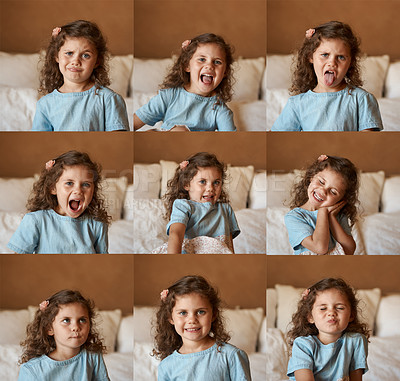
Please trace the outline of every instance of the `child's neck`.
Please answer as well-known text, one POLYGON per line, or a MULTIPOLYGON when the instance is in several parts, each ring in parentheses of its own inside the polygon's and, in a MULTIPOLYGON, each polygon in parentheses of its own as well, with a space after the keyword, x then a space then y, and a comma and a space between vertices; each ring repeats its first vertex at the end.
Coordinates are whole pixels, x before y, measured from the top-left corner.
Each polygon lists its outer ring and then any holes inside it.
POLYGON ((74 348, 72 349, 68 348, 63 350, 56 348, 54 351, 47 355, 53 360, 58 361, 64 361, 72 358, 79 354, 81 348, 74 348))
POLYGON ((183 345, 180 347, 179 352, 181 354, 187 354, 200 352, 210 348, 211 347, 215 344, 215 339, 214 339, 209 336, 207 336, 207 337, 200 341, 199 342, 195 341, 183 340, 183 345))
POLYGON ((317 85, 313 90, 313 92, 318 93, 319 93, 338 92, 346 88, 347 85, 345 81, 342 81, 338 86, 334 87, 329 87, 319 83, 317 85))
POLYGON ((64 93, 82 92, 86 91, 90 89, 94 86, 94 82, 90 81, 89 81, 82 83, 64 82, 64 83, 58 90, 59 92, 64 93))

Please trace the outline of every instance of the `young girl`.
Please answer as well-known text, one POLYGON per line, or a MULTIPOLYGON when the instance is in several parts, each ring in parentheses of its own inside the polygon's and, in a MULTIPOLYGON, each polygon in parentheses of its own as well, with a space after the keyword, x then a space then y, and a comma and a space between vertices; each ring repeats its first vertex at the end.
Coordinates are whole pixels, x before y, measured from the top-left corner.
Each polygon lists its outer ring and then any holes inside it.
POLYGON ((298 52, 295 70, 290 91, 294 96, 290 98, 287 104, 273 126, 271 130, 296 131, 344 131, 379 130, 383 129, 381 118, 377 102, 373 95, 360 88, 362 84, 359 61, 360 57, 359 41, 352 31, 349 25, 336 21, 332 21, 314 28, 307 30, 303 45, 298 52))
POLYGON ((46 95, 37 102, 36 112, 33 122, 32 130, 41 131, 59 131, 63 130, 78 131, 98 131, 129 130, 129 125, 125 103, 122 97, 106 87, 110 84, 108 69, 108 53, 105 40, 96 24, 82 20, 78 20, 63 26, 53 29, 52 37, 46 52, 45 62, 41 74, 41 85, 39 92, 46 95))
POLYGON ((109 379, 102 355, 106 349, 94 327, 94 303, 90 300, 84 298, 78 291, 62 290, 41 303, 33 321, 27 327, 27 339, 20 344, 25 348, 21 360, 21 366, 18 381, 29 381, 40 380, 44 381, 61 380, 73 380, 104 381, 109 379))
POLYGON ((167 289, 162 291, 160 306, 156 316, 155 339, 156 348, 153 350, 153 354, 162 360, 158 369, 158 381, 178 380, 182 381, 197 380, 220 381, 246 381, 251 379, 248 357, 245 352, 227 343, 231 339, 224 327, 220 309, 221 301, 216 290, 202 276, 185 276, 167 289))
POLYGON ((287 333, 289 344, 292 348, 292 355, 289 361, 287 373, 291 380, 340 381, 352 381, 361 380, 364 373, 368 371, 367 362, 367 341, 369 334, 366 324, 359 322, 357 307, 358 303, 353 290, 343 279, 326 278, 318 282, 303 292, 302 297, 298 304, 297 312, 292 316, 292 329, 287 333))
POLYGON ((232 98, 232 67, 233 59, 231 46, 225 42, 223 38, 214 34, 206 33, 189 40, 183 41, 181 53, 163 83, 157 96, 153 97, 149 103, 139 109, 134 116, 134 126, 135 130, 146 124, 153 126, 156 122, 163 121, 162 130, 180 130, 184 129, 192 131, 235 131, 232 111, 224 104, 232 98))
POLYGON ((357 168, 348 159, 331 156, 321 155, 305 172, 302 178, 292 189, 292 200, 290 205, 291 211, 285 216, 285 220, 290 242, 295 254, 354 254, 356 246, 348 223, 349 219, 352 227, 356 221, 357 217, 358 190, 359 184, 357 168))
POLYGON ((18 253, 108 253, 108 224, 110 219, 104 206, 104 201, 100 192, 101 170, 100 166, 92 162, 88 154, 75 151, 69 151, 48 162, 42 171, 39 180, 34 184, 32 192, 27 204, 27 208, 30 213, 26 214, 17 230, 12 237, 8 245, 10 249, 18 253))
POLYGON ((158 253, 233 253, 233 240, 240 232, 234 213, 228 201, 228 197, 224 189, 224 182, 226 178, 226 166, 218 160, 215 155, 204 152, 200 152, 193 155, 179 165, 173 178, 168 181, 168 189, 165 196, 166 216, 169 220, 167 227, 168 243, 153 252, 158 253))

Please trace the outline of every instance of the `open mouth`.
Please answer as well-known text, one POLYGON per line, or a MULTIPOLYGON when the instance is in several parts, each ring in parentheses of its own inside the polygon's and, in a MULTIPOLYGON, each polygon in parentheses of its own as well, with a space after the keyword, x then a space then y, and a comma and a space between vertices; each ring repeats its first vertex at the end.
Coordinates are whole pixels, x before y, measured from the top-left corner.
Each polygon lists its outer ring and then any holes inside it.
POLYGON ((336 73, 333 71, 329 71, 329 70, 324 73, 324 79, 325 83, 327 86, 331 86, 334 82, 336 79, 336 73))
POLYGON ((204 195, 203 198, 206 202, 212 202, 214 198, 214 195, 204 195))
POLYGON ((200 76, 202 83, 203 83, 208 85, 212 83, 213 81, 213 76, 209 74, 203 74, 200 76))
POLYGON ((315 192, 313 192, 313 195, 316 200, 320 202, 325 201, 315 192))
POLYGON ((186 328, 185 331, 190 332, 196 332, 200 330, 200 328, 186 328))
POLYGON ((69 200, 69 205, 70 209, 74 212, 78 212, 81 208, 81 201, 79 200, 71 200, 70 202, 69 200))

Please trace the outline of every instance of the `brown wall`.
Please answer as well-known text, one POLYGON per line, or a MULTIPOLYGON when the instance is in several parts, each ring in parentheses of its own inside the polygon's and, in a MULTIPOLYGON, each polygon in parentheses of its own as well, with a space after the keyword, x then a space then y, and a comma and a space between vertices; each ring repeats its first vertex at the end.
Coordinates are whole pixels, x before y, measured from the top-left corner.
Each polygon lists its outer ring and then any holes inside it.
POLYGON ((268 54, 288 54, 297 48, 302 42, 306 30, 332 20, 338 20, 350 24, 354 31, 361 39, 361 50, 369 55, 378 55, 389 54, 392 61, 400 59, 400 45, 393 42, 400 41, 400 29, 396 20, 400 14, 400 2, 396 0, 337 0, 333 1, 319 0, 267 0, 267 40, 268 54))
POLYGON ((108 40, 108 44, 111 54, 133 54, 133 0, 72 0, 68 1, 56 0, 1 0, 0 21, 0 50, 10 52, 33 53, 46 46, 51 36, 52 29, 78 19, 84 19, 96 22, 108 40))
POLYGON ((322 154, 332 155, 345 157, 351 160, 357 167, 363 171, 373 171, 384 170, 387 176, 400 174, 400 134, 397 132, 368 132, 362 133, 356 132, 336 133, 278 132, 268 134, 267 139, 267 170, 271 172, 274 171, 281 171, 286 172, 294 169, 298 169, 302 168, 322 154))
POLYGON ((185 275, 202 275, 218 288, 222 299, 230 309, 236 306, 243 308, 265 307, 266 267, 266 256, 254 255, 194 255, 190 256, 182 255, 151 256, 146 255, 135 255, 135 305, 158 305, 160 292, 185 275))
POLYGON ((43 132, 39 133, 35 132, 1 132, 0 147, 1 158, 0 163, 0 177, 25 177, 30 176, 41 171, 47 161, 69 150, 73 149, 83 151, 88 153, 93 161, 100 163, 103 169, 103 176, 110 177, 128 176, 129 182, 133 181, 132 177, 133 169, 133 133, 119 132, 98 132, 94 133, 68 132, 43 132))
POLYGON ((268 256, 267 267, 267 286, 272 288, 276 284, 286 284, 298 287, 304 287, 309 286, 326 277, 342 277, 351 284, 354 288, 366 288, 368 289, 378 287, 385 293, 396 292, 400 292, 400 256, 345 256, 341 257, 333 256, 314 256, 310 257, 294 256, 268 256))
POLYGON ((135 162, 140 163, 151 163, 158 162, 160 159, 180 162, 193 153, 204 151, 215 153, 219 159, 225 162, 237 166, 252 165, 257 169, 266 169, 266 134, 261 132, 238 132, 234 133, 228 132, 198 132, 196 133, 135 133, 135 162))
POLYGON ((29 305, 38 305, 41 301, 62 289, 79 289, 84 296, 91 298, 99 309, 121 309, 125 315, 133 312, 133 255, 0 255, 0 309, 16 309, 25 308, 29 305))

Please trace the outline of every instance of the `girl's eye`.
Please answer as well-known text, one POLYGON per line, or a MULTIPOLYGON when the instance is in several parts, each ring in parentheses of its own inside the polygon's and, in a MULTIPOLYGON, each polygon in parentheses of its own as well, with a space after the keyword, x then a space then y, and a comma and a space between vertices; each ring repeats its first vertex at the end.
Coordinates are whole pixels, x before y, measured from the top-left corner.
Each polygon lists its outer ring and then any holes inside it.
POLYGON ((86 182, 82 184, 84 185, 82 186, 89 188, 90 188, 91 184, 86 182))
POLYGON ((324 185, 324 182, 321 180, 319 180, 319 183, 322 185, 324 185))
POLYGON ((82 323, 86 323, 87 321, 87 319, 85 318, 81 318, 79 321, 82 323))
POLYGON ((68 180, 65 184, 68 186, 72 186, 73 184, 73 182, 69 181, 68 180))
POLYGON ((346 60, 346 57, 342 55, 341 55, 337 57, 339 58, 337 59, 344 61, 346 60))
POLYGON ((65 318, 61 321, 64 323, 69 323, 70 321, 70 319, 69 318, 65 318))
POLYGON ((207 311, 201 310, 200 310, 196 313, 199 315, 204 315, 206 312, 207 311))
POLYGON ((182 316, 184 316, 188 313, 185 311, 180 311, 178 314, 182 316))
POLYGON ((199 62, 205 62, 205 58, 199 58, 199 60, 198 58, 199 62))
POLYGON ((327 53, 322 53, 321 56, 324 57, 328 57, 329 54, 327 53))
POLYGON ((219 60, 215 60, 214 63, 217 65, 221 65, 222 63, 223 62, 219 60))
POLYGON ((215 182, 214 180, 214 185, 218 186, 219 185, 221 184, 220 180, 216 180, 215 182))
POLYGON ((86 59, 90 59, 91 58, 90 54, 89 54, 86 53, 81 56, 86 59))
POLYGON ((199 180, 200 184, 206 184, 206 180, 200 180, 200 182, 199 180))
POLYGON ((72 56, 73 54, 73 52, 66 52, 65 54, 68 56, 72 56))
POLYGON ((331 190, 331 192, 335 197, 337 194, 337 192, 333 190, 331 190))

